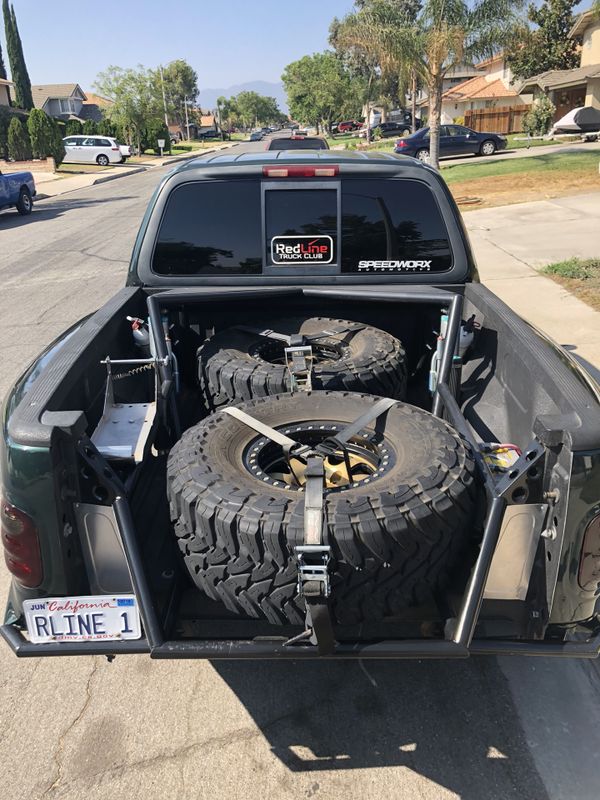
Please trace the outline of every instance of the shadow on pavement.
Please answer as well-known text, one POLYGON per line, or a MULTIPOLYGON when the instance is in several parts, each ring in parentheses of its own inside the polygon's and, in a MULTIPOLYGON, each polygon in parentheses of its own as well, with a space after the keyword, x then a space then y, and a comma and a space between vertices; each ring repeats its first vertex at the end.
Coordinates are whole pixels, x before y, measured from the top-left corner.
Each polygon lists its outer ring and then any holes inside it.
POLYGON ((133 200, 138 199, 136 195, 130 196, 123 195, 109 197, 102 199, 73 199, 49 198, 50 202, 41 205, 35 202, 32 213, 27 216, 21 216, 15 211, 0 212, 0 230, 12 229, 52 219, 62 215, 67 212, 75 209, 127 200, 133 200))
POLYGON ((270 744, 273 754, 293 772, 306 772, 391 767, 404 767, 454 793, 464 800, 547 800, 548 795, 527 747, 506 680, 495 659, 474 659, 464 662, 327 662, 317 663, 213 662, 213 667, 242 702, 270 744))

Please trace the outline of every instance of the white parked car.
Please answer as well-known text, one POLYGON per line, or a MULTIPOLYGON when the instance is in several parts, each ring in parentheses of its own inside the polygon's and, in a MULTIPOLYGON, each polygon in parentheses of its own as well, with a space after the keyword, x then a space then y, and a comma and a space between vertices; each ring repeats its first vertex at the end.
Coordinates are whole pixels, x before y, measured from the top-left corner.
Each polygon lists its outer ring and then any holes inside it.
POLYGON ((114 138, 100 135, 89 136, 79 135, 74 135, 63 138, 66 154, 64 161, 72 163, 95 163, 101 166, 107 166, 112 163, 121 163, 125 158, 120 146, 114 138))

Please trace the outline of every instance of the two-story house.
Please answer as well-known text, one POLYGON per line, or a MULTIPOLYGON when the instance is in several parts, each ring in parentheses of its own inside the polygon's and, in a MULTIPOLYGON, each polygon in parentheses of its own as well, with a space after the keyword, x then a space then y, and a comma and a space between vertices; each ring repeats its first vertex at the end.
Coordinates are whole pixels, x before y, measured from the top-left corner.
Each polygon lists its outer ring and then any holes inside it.
POLYGON ((58 119, 67 120, 74 117, 79 119, 82 107, 86 99, 86 95, 78 84, 50 84, 46 85, 32 85, 32 94, 35 108, 42 109, 49 115, 58 119))
POLYGON ((529 78, 522 83, 520 93, 533 93, 534 97, 546 94, 556 106, 555 121, 559 119, 572 109, 583 106, 590 106, 600 109, 600 19, 590 10, 578 16, 569 34, 569 37, 581 39, 580 67, 569 70, 551 70, 529 78))

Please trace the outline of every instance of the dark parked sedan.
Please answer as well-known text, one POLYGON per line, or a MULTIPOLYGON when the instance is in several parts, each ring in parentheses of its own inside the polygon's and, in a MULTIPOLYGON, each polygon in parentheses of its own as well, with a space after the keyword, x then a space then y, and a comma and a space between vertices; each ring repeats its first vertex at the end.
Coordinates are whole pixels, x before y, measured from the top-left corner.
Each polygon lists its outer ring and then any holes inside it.
MULTIPOLYGON (((480 155, 493 155, 496 151, 505 149, 507 145, 507 137, 493 133, 481 133, 460 125, 441 125, 440 130, 440 137, 439 152, 440 158, 469 154, 480 155)), ((427 127, 397 141, 393 152, 400 154, 409 155, 425 162, 429 156, 429 128, 427 127)))

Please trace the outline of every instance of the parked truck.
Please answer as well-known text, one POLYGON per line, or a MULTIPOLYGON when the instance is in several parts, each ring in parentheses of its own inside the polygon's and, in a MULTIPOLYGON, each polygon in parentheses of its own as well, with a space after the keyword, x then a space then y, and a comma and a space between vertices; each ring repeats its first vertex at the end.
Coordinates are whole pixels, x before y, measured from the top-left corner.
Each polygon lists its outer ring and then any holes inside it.
POLYGON ((126 286, 98 311, 70 328, 26 369, 6 398, 3 412, 2 483, 2 537, 7 566, 13 576, 2 634, 17 656, 148 653, 155 658, 447 658, 496 653, 596 657, 600 648, 600 393, 597 385, 571 355, 525 322, 480 283, 461 216, 439 172, 410 158, 383 153, 282 152, 216 155, 182 164, 162 181, 150 201, 134 247, 126 286))
POLYGON ((6 174, 0 173, 0 211, 15 207, 20 215, 27 215, 31 213, 33 206, 33 199, 36 194, 35 182, 31 173, 26 171, 6 174))

